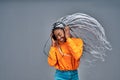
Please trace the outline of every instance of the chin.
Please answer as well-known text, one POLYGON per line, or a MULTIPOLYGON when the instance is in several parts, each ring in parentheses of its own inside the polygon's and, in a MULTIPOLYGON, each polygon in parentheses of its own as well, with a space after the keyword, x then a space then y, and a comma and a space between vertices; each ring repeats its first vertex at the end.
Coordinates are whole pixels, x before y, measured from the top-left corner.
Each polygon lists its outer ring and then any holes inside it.
POLYGON ((64 40, 58 42, 63 43, 66 41, 64 40))
POLYGON ((66 42, 66 39, 65 39, 60 42, 66 42))
POLYGON ((66 38, 65 38, 61 40, 58 41, 61 43, 66 42, 66 38))

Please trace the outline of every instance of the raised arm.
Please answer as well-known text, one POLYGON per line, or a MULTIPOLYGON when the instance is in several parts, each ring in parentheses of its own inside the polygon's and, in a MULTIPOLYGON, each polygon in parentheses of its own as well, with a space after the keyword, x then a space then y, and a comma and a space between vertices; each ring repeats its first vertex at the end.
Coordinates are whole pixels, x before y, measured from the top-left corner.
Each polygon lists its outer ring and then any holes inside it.
POLYGON ((76 60, 79 60, 82 55, 83 51, 83 43, 82 39, 76 38, 67 38, 67 41, 69 49, 71 53, 76 60))
POLYGON ((66 40, 68 44, 69 49, 73 56, 76 60, 79 60, 82 54, 83 50, 83 43, 82 39, 78 38, 69 38, 71 37, 70 32, 70 28, 71 27, 67 26, 65 28, 65 35, 67 40, 66 40))

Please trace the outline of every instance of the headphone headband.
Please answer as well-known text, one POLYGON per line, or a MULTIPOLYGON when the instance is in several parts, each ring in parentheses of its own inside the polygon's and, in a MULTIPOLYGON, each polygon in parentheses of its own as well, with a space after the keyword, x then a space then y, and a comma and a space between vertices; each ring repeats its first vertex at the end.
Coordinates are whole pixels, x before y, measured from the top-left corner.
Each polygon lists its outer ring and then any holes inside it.
POLYGON ((57 22, 53 24, 53 28, 59 27, 64 28, 66 25, 62 22, 57 22))

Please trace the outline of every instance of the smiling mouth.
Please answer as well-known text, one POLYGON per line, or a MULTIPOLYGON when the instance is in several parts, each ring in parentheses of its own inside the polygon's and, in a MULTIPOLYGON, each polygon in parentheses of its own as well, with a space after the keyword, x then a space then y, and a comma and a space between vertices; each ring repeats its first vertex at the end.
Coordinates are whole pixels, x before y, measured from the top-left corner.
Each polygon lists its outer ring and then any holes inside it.
POLYGON ((64 41, 64 38, 60 38, 60 41, 64 41))

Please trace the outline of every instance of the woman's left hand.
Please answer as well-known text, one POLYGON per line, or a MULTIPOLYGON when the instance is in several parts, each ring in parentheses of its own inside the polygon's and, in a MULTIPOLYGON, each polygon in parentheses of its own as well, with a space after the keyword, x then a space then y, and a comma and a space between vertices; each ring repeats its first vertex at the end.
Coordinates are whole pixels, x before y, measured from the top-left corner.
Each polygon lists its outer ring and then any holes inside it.
POLYGON ((63 29, 65 30, 65 34, 66 38, 69 38, 70 36, 70 28, 71 27, 67 26, 63 29))

